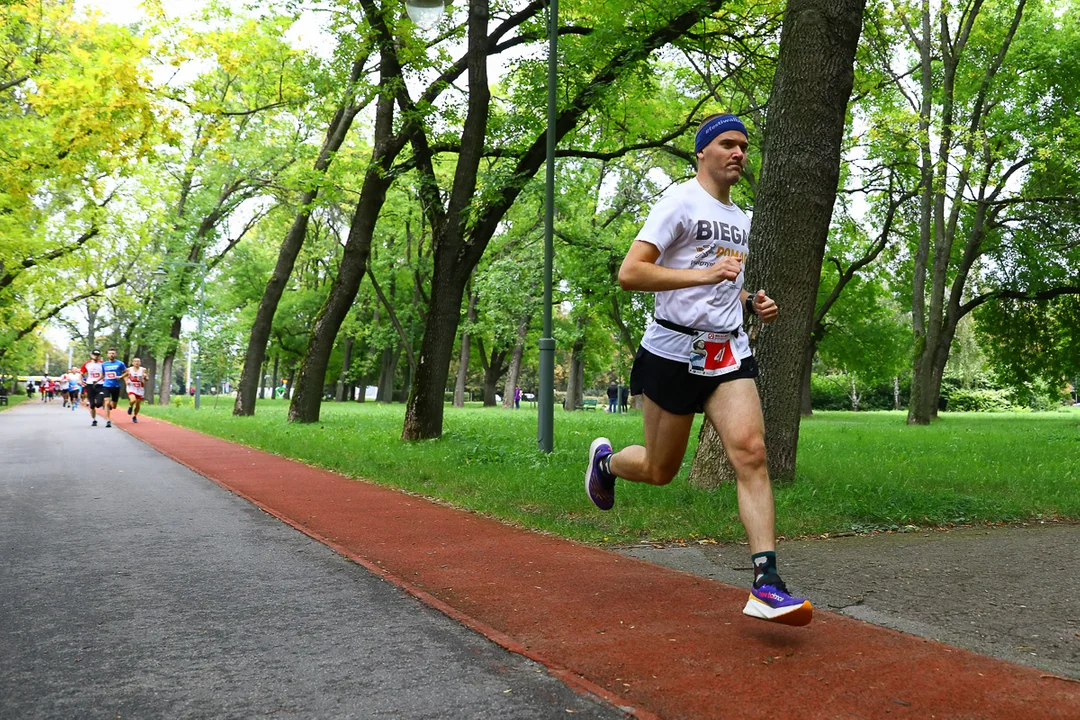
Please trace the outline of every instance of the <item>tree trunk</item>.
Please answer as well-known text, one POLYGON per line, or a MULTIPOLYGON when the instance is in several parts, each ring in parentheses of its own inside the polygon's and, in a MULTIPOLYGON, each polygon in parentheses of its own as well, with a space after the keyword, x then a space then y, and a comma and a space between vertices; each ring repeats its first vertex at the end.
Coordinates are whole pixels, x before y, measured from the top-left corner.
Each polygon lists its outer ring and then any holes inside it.
POLYGON ((491 358, 485 369, 485 383, 483 407, 494 407, 498 404, 496 398, 498 382, 506 371, 505 362, 507 354, 505 350, 491 351, 491 358))
POLYGON ((174 353, 168 353, 163 360, 162 365, 161 384, 160 382, 158 405, 169 405, 171 397, 172 375, 174 357, 174 353))
POLYGON ((348 381, 354 338, 350 336, 345 339, 344 344, 343 362, 336 390, 336 401, 341 402, 345 401, 348 388, 348 381))
POLYGON ((397 365, 401 354, 400 349, 393 349, 388 347, 383 349, 381 357, 380 367, 380 371, 376 401, 382 403, 391 403, 393 400, 393 393, 394 381, 396 374, 397 365))
POLYGON ((459 324, 464 290, 469 273, 454 277, 452 271, 433 276, 431 299, 421 347, 419 363, 408 402, 402 437, 405 441, 441 437, 444 401, 450 361, 459 324))
POLYGON ((855 375, 849 376, 851 388, 850 389, 849 396, 853 412, 858 412, 860 408, 860 397, 857 388, 855 375))
POLYGON ((811 393, 812 387, 813 359, 816 353, 816 344, 811 340, 807 345, 803 361, 803 365, 800 398, 800 413, 802 417, 809 417, 813 415, 812 402, 812 395, 811 393))
MULTIPOLYGON (((252 327, 240 381, 237 387, 233 415, 254 415, 256 384, 261 385, 265 376, 253 377, 262 366, 276 310, 306 237, 312 204, 318 196, 320 185, 316 184, 303 193, 300 202, 301 208, 281 245, 274 270, 268 281, 252 327)), ((314 172, 320 181, 340 148, 361 106, 355 104, 355 87, 370 55, 364 51, 354 62, 348 84, 340 104, 328 127, 326 136, 314 165, 314 172)))
MULTIPOLYGON (((366 270, 375 225, 393 179, 387 171, 405 143, 403 139, 392 138, 394 111, 393 83, 386 82, 377 104, 373 151, 353 217, 336 279, 316 318, 306 352, 301 362, 298 386, 292 396, 288 416, 290 422, 318 422, 327 366, 341 325, 351 308, 366 270)), ((391 47, 380 52, 382 75, 387 78, 400 78, 401 72, 391 47)), ((372 23, 381 23, 381 17, 371 17, 372 23)))
POLYGON ((270 382, 268 388, 270 395, 270 399, 274 399, 276 396, 276 390, 280 382, 280 375, 279 371, 280 355, 275 355, 271 373, 270 382))
POLYGON ((170 330, 168 349, 162 364, 162 379, 159 397, 159 405, 168 405, 170 401, 170 396, 173 380, 172 376, 173 366, 181 330, 181 317, 174 317, 170 330))
POLYGON ((518 341, 513 350, 504 388, 503 399, 503 407, 510 409, 515 408, 515 394, 519 381, 522 358, 531 320, 531 315, 525 318, 519 327, 518 336, 518 341))
POLYGON ((901 409, 899 377, 894 375, 894 410, 898 411, 901 409))
POLYGON ((146 365, 145 396, 152 401, 156 391, 155 378, 157 370, 157 363, 152 353, 147 348, 146 355, 146 365))
MULTIPOLYGON (((756 260, 748 262, 748 290, 762 289, 779 304, 780 314, 776 322, 763 328, 755 349, 762 372, 760 387, 766 423, 766 443, 769 469, 774 480, 789 481, 795 477, 800 415, 800 400, 806 347, 811 335, 822 262, 836 195, 846 112, 853 83, 853 63, 861 29, 864 0, 789 0, 785 11, 779 53, 764 139, 764 162, 756 195, 750 242, 756 260)), ((714 433, 702 438, 691 477, 708 486, 722 477, 723 463, 715 463, 719 442, 714 433)))
MULTIPOLYGON (((453 407, 464 408, 465 388, 467 380, 471 348, 471 335, 467 330, 461 333, 461 344, 459 356, 459 363, 453 399, 453 407)), ((468 321, 470 325, 476 321, 476 307, 478 299, 477 294, 470 292, 467 315, 468 321)))
MULTIPOLYGON (((572 346, 567 382, 567 388, 564 400, 564 411, 575 411, 583 402, 584 352, 584 335, 580 334, 575 340, 572 346)), ((582 321, 579 319, 578 326, 579 332, 582 328, 582 321)))
POLYGON ((295 395, 294 390, 294 386, 297 370, 295 366, 294 366, 289 369, 287 383, 287 389, 284 397, 291 400, 295 395))

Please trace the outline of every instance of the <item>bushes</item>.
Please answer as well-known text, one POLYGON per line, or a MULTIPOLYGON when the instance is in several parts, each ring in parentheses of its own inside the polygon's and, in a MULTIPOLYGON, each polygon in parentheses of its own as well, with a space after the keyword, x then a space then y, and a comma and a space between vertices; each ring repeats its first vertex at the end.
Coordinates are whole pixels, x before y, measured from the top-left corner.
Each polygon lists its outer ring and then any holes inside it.
MULTIPOLYGON (((811 375, 811 402, 814 410, 837 410, 848 411, 853 408, 850 395, 851 379, 849 375, 821 375, 816 373, 811 375)), ((894 410, 894 387, 891 381, 879 382, 869 387, 856 381, 860 410, 894 410)), ((910 396, 910 378, 900 377, 900 397, 901 407, 906 407, 910 396)))
POLYGON ((1008 391, 995 389, 972 389, 952 388, 942 387, 943 397, 947 398, 947 410, 951 412, 1006 412, 1014 409, 1008 391))

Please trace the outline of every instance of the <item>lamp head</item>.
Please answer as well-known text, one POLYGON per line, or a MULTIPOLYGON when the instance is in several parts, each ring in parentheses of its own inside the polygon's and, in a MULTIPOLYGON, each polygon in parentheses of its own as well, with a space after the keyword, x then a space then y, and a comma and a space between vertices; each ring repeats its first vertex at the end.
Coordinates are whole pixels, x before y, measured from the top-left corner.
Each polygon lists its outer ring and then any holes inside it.
POLYGON ((420 29, 425 32, 435 27, 438 23, 446 7, 450 3, 443 0, 406 0, 405 4, 407 13, 412 22, 420 29))

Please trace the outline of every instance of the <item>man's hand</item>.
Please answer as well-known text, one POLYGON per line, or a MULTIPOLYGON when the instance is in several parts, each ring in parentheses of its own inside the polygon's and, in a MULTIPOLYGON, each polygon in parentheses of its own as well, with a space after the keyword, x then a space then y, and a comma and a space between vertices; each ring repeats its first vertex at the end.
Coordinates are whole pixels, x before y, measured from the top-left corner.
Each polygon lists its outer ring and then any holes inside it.
POLYGON ((737 257, 726 256, 716 261, 712 266, 704 271, 706 280, 705 284, 713 285, 726 281, 735 281, 743 269, 743 262, 737 257))
POLYGON ((765 294, 764 290, 759 290, 753 299, 753 305, 756 315, 766 324, 773 322, 776 318, 778 314, 778 307, 775 302, 765 294))

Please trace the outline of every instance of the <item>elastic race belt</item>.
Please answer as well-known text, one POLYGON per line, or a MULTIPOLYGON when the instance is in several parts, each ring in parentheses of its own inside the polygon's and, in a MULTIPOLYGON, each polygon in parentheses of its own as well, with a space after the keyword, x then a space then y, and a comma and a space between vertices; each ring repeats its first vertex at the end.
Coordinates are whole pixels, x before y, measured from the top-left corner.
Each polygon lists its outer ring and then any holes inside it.
POLYGON ((658 317, 654 317, 654 321, 661 326, 673 331, 686 335, 695 336, 703 332, 720 332, 729 334, 733 337, 738 337, 741 331, 741 327, 737 327, 731 330, 719 331, 705 331, 678 324, 658 317))

